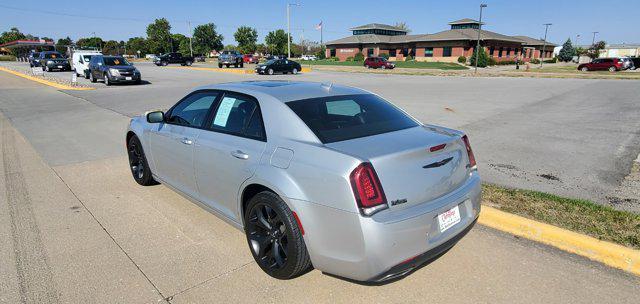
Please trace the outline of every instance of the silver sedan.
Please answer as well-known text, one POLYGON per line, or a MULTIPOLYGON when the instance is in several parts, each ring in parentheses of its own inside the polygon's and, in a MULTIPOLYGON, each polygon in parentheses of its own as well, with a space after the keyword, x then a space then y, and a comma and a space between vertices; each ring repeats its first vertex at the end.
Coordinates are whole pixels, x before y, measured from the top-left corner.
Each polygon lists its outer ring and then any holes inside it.
POLYGON ((472 228, 480 211, 480 179, 467 135, 455 130, 423 124, 392 104, 372 93, 352 87, 308 82, 258 81, 212 85, 195 89, 166 112, 154 111, 131 120, 126 137, 130 166, 134 179, 141 185, 163 183, 244 232, 251 252, 257 263, 267 274, 280 279, 289 279, 304 273, 313 267, 327 273, 360 281, 384 281, 402 276, 451 247, 472 228))

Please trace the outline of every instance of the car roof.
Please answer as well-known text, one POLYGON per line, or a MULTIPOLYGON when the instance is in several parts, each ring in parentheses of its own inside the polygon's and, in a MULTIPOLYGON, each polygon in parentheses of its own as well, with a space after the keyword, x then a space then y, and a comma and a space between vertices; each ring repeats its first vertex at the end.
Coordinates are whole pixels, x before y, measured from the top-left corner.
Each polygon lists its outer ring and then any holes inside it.
POLYGON ((271 81, 249 81, 225 83, 218 84, 199 87, 194 90, 204 90, 208 89, 225 90, 237 92, 252 95, 258 93, 268 95, 282 102, 286 102, 314 98, 358 94, 370 94, 369 92, 357 88, 329 83, 298 81, 273 80, 271 81))

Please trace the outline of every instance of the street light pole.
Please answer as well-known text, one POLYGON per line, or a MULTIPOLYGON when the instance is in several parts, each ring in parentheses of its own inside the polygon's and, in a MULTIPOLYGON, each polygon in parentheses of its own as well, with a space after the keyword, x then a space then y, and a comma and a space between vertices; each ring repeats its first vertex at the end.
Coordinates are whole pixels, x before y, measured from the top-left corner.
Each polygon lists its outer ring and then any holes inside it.
POLYGON ((592 44, 592 45, 595 44, 595 40, 596 34, 600 33, 596 31, 593 31, 595 32, 591 32, 593 33, 592 44))
POLYGON ((544 54, 546 49, 547 37, 548 29, 552 24, 550 23, 544 24, 545 26, 545 33, 543 46, 540 63, 540 67, 541 69, 544 61, 544 54))
POLYGON ((193 32, 191 26, 191 22, 189 21, 187 21, 190 33, 189 39, 190 45, 190 56, 193 57, 192 39, 193 32))
POLYGON ((477 43, 475 51, 475 61, 474 66, 475 64, 475 69, 474 74, 477 73, 478 64, 480 43, 481 32, 482 20, 482 9, 488 6, 485 4, 481 4, 480 7, 480 11, 478 29, 477 43))
POLYGON ((295 3, 288 3, 287 6, 287 53, 287 57, 288 59, 291 55, 290 48, 291 37, 290 32, 290 7, 293 6, 299 6, 299 4, 295 3))

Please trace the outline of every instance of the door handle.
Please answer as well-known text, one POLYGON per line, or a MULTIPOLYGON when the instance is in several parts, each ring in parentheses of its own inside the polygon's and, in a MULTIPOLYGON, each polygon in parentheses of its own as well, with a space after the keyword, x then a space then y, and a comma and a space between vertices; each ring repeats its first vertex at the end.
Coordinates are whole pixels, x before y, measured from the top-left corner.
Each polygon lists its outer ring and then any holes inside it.
POLYGON ((246 160, 249 158, 249 155, 239 150, 238 150, 231 152, 231 155, 239 159, 246 160))
POLYGON ((186 138, 183 138, 179 141, 182 141, 180 142, 186 145, 191 145, 193 144, 193 140, 190 139, 185 137, 186 138))

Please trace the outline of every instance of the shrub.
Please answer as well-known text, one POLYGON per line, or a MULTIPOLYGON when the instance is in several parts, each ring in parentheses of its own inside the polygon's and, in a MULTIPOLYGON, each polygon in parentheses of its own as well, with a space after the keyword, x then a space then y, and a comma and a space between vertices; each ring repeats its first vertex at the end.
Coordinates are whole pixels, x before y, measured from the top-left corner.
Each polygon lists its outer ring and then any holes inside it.
POLYGON ((491 56, 488 60, 487 64, 489 65, 487 66, 494 66, 498 64, 496 60, 492 57, 491 56))
POLYGON ((390 57, 388 53, 384 53, 380 54, 380 58, 381 57, 385 59, 388 59, 390 57))
POLYGON ((16 57, 12 55, 0 55, 0 61, 15 61, 16 59, 16 57))
POLYGON ((557 57, 552 58, 554 59, 550 59, 544 60, 544 63, 557 63, 558 60, 557 57))
POLYGON ((532 64, 540 64, 540 60, 538 59, 534 59, 536 58, 530 60, 531 65, 532 64))
POLYGON ((409 56, 406 56, 405 61, 412 61, 414 59, 411 55, 407 55, 409 56))
POLYGON ((494 64, 499 65, 515 65, 516 62, 513 60, 504 60, 502 61, 498 61, 494 64))
POLYGON ((323 49, 319 50, 316 54, 316 57, 321 60, 326 58, 325 50, 323 49))
MULTIPOLYGON (((478 57, 477 64, 478 67, 487 67, 488 65, 492 65, 490 62, 491 59, 483 48, 480 48, 477 53, 478 57)), ((470 64, 473 66, 477 65, 476 64, 476 53, 474 50, 473 54, 470 59, 470 64)))
POLYGON ((328 58, 328 60, 335 61, 340 61, 338 57, 332 57, 328 58))
POLYGON ((354 57, 347 57, 345 61, 349 62, 354 61, 354 57))
POLYGON ((465 64, 467 60, 468 59, 464 56, 459 56, 457 60, 459 62, 457 63, 465 64))
POLYGON ((353 56, 354 61, 364 61, 364 56, 363 54, 359 52, 360 53, 355 54, 354 58, 353 56))

